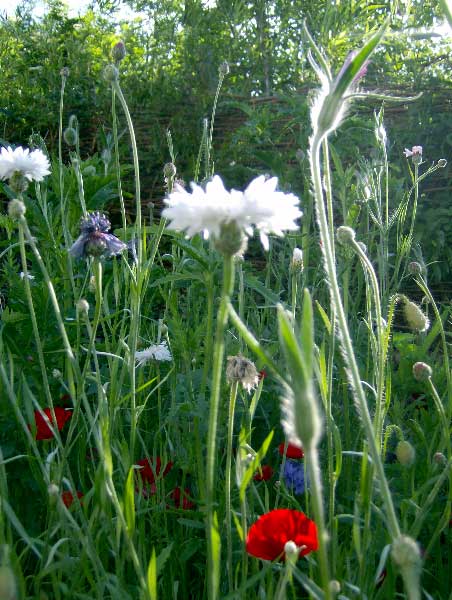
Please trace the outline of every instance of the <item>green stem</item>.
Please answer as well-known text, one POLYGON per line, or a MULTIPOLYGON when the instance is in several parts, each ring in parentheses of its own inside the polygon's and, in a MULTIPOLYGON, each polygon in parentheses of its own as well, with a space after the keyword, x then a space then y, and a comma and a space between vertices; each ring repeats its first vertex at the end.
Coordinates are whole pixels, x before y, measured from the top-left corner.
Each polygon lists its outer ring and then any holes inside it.
POLYGON ((220 560, 219 536, 216 530, 218 525, 214 516, 214 509, 213 502, 215 486, 215 467, 217 435, 217 426, 224 352, 224 333, 228 317, 228 306, 234 283, 234 262, 231 256, 224 256, 223 287, 220 306, 218 311, 213 358, 213 370, 207 445, 206 496, 207 520, 206 526, 207 530, 207 551, 208 555, 207 574, 208 600, 216 600, 219 594, 220 560))
POLYGON ((225 500, 226 522, 228 580, 230 594, 233 590, 233 572, 232 549, 232 531, 231 508, 231 477, 232 457, 233 433, 235 410, 236 400, 237 396, 238 382, 234 382, 231 386, 229 404, 228 422, 227 445, 226 467, 225 474, 225 500))
POLYGON ((380 485, 380 490, 386 510, 389 531, 392 538, 400 536, 400 530, 391 495, 382 463, 378 445, 375 438, 366 398, 359 371, 343 307, 336 275, 335 261, 330 242, 330 238, 324 204, 321 178, 320 155, 321 138, 314 136, 311 141, 311 147, 310 158, 315 200, 327 274, 330 286, 330 293, 331 301, 336 310, 338 327, 345 360, 348 367, 347 371, 354 394, 369 445, 369 449, 380 485))

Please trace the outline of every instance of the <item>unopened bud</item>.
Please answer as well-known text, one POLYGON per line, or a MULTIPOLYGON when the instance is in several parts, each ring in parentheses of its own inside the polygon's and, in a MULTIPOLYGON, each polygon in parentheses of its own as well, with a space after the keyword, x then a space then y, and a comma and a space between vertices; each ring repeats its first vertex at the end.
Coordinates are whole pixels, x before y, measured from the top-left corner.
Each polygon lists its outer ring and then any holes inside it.
POLYGON ((427 381, 432 375, 432 368, 427 364, 423 362, 416 362, 413 366, 412 370, 414 379, 418 381, 427 381))
POLYGON ((284 552, 287 560, 292 561, 297 560, 300 550, 300 548, 291 540, 287 542, 286 542, 284 546, 284 552))
POLYGON ((116 66, 112 64, 106 66, 103 72, 103 76, 106 82, 113 82, 118 80, 119 78, 119 72, 116 66))
POLYGON ((339 226, 336 231, 336 235, 338 242, 342 245, 347 245, 355 240, 356 235, 355 231, 351 228, 347 226, 339 226))
POLYGON ((13 219, 19 219, 25 215, 26 209, 25 205, 22 201, 17 199, 14 199, 9 202, 8 207, 8 215, 13 219))
POLYGON ((112 57, 116 64, 123 60, 126 55, 126 49, 125 45, 123 41, 119 41, 113 46, 112 51, 112 57))
POLYGON ((78 139, 77 130, 72 127, 68 127, 64 130, 63 135, 63 137, 66 143, 70 146, 75 146, 77 143, 78 139))
POLYGON ((22 194, 28 189, 29 185, 29 180, 23 175, 21 171, 15 171, 9 179, 8 183, 10 188, 18 195, 22 194))
POLYGON ((238 254, 243 254, 246 250, 248 238, 233 220, 229 223, 225 223, 221 225, 219 236, 214 239, 214 244, 217 251, 226 256, 234 256, 238 254))
POLYGON ((66 78, 69 76, 70 72, 69 68, 67 67, 63 67, 60 71, 60 73, 61 77, 66 78))
POLYGON ((171 162, 164 164, 163 171, 165 179, 172 179, 175 177, 177 170, 176 171, 176 166, 171 162))
POLYGON ((220 75, 225 76, 229 74, 230 70, 230 69, 229 65, 227 61, 223 61, 225 62, 222 62, 219 68, 219 71, 220 75))
POLYGON ((416 541, 410 537, 405 535, 401 535, 393 541, 392 546, 391 554, 394 561, 401 569, 408 567, 420 568, 422 562, 420 548, 416 541))
POLYGON ((83 170, 83 175, 86 177, 92 177, 96 175, 96 168, 92 165, 87 165, 83 170))
POLYGON ((447 160, 443 158, 441 159, 439 159, 437 165, 441 168, 445 168, 447 165, 447 160))
POLYGON ((420 275, 422 272, 422 267, 420 263, 416 261, 413 261, 408 264, 408 272, 413 275, 420 275))
POLYGON ((62 374, 60 370, 56 369, 53 369, 52 374, 52 376, 56 379, 60 379, 62 378, 62 374))
POLYGON ((341 586, 339 581, 337 580, 331 580, 329 583, 329 588, 332 593, 332 594, 336 595, 340 593, 341 589, 341 586))
POLYGON ((292 270, 296 273, 301 273, 303 270, 304 264, 303 257, 303 253, 301 249, 297 247, 293 250, 291 266, 292 270))
POLYGON ((406 467, 410 467, 414 463, 415 457, 415 450, 411 444, 407 441, 400 441, 396 448, 396 455, 398 460, 400 464, 406 467))
POLYGON ((367 247, 363 242, 359 241, 357 243, 358 247, 359 246, 363 253, 367 254, 367 247))
POLYGON ((435 463, 441 465, 445 465, 447 461, 446 457, 445 456, 442 452, 436 452, 434 455, 433 459, 435 463))
POLYGON ((430 325, 430 322, 428 318, 416 304, 410 301, 405 296, 402 299, 404 303, 403 308, 405 318, 408 324, 412 330, 419 332, 426 332, 430 325))
POLYGON ((81 315, 87 315, 89 310, 89 304, 86 299, 81 298, 78 302, 77 301, 76 308, 77 312, 81 315))

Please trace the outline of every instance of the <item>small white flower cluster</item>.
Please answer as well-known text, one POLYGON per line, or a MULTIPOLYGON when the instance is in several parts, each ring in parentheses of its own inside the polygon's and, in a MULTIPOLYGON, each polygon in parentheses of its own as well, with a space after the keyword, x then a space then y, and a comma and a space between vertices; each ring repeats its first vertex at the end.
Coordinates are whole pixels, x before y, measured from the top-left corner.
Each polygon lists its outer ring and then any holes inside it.
POLYGON ((294 195, 276 191, 277 178, 266 179, 265 176, 259 176, 250 183, 244 192, 233 190, 227 192, 220 177, 215 175, 204 190, 201 186, 191 183, 192 194, 176 184, 174 190, 165 201, 167 206, 161 214, 171 221, 169 228, 186 232, 189 238, 200 232, 207 238, 211 235, 218 238, 223 225, 234 223, 249 236, 253 235, 253 228, 259 230, 261 242, 267 251, 269 247, 268 236, 269 232, 282 237, 284 230, 295 230, 299 227, 294 221, 303 215, 298 206, 298 198, 294 195))
POLYGON ((141 366, 152 360, 159 361, 172 361, 172 356, 166 341, 160 342, 162 343, 152 345, 142 351, 137 351, 135 354, 135 359, 137 362, 137 366, 141 366))
POLYGON ((37 149, 31 151, 27 148, 17 147, 14 151, 9 145, 7 148, 3 147, 0 152, 0 180, 10 179, 16 172, 20 172, 29 181, 42 181, 46 175, 50 174, 50 165, 48 160, 41 150, 37 149))

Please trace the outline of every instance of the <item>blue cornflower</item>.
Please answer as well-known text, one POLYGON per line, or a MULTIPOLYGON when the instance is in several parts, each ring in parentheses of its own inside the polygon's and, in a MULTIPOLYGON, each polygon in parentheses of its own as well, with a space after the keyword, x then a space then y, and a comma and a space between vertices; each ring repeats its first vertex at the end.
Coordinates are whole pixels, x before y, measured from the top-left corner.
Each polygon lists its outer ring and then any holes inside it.
POLYGON ((285 462, 283 475, 285 484, 287 488, 297 495, 304 493, 305 489, 307 489, 309 482, 307 474, 305 470, 303 462, 295 461, 288 459, 285 462))
POLYGON ((101 256, 110 257, 119 254, 128 246, 112 234, 107 233, 111 227, 110 222, 106 216, 97 211, 81 218, 80 225, 81 234, 77 239, 69 250, 70 254, 75 258, 80 258, 88 256, 101 257, 101 256))

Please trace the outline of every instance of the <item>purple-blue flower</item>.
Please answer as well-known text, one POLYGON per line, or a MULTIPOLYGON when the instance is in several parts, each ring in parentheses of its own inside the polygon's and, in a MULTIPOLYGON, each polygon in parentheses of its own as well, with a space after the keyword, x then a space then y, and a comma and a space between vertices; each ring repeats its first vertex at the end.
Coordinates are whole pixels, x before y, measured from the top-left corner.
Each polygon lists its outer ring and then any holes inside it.
POLYGON ((283 476, 286 487, 296 495, 303 494, 309 483, 308 477, 305 471, 304 463, 299 461, 295 461, 287 459, 284 466, 283 476))
POLYGON ((110 257, 119 254, 128 246, 112 234, 107 233, 111 227, 110 222, 106 216, 97 211, 87 215, 81 219, 80 226, 81 233, 68 252, 75 258, 80 258, 88 256, 101 257, 101 256, 110 257))

